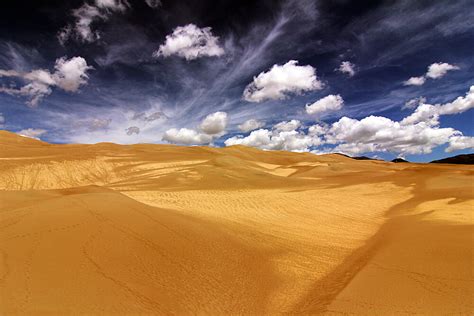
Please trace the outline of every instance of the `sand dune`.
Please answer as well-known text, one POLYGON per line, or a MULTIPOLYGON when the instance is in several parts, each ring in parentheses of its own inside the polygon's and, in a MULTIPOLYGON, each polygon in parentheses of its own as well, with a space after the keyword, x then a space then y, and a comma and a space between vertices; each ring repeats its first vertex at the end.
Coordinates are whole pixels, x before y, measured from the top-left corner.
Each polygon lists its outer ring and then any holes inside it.
POLYGON ((91 145, 53 145, 0 130, 0 314, 209 314, 213 315, 310 314, 388 315, 411 314, 469 315, 474 313, 473 181, 474 167, 458 165, 396 164, 377 161, 358 161, 339 155, 314 155, 306 153, 270 152, 239 146, 225 148, 185 147, 146 144, 125 146, 106 143, 91 145))

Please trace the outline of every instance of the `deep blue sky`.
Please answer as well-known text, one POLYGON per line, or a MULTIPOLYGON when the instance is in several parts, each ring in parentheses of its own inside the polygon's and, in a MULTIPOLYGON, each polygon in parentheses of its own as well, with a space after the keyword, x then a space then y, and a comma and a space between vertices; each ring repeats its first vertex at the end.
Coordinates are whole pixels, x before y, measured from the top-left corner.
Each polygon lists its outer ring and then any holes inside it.
POLYGON ((53 143, 110 141, 121 143, 147 142, 152 143, 208 144, 219 146, 241 143, 262 148, 320 152, 340 151, 353 155, 367 155, 390 159, 400 155, 412 161, 426 161, 472 151, 474 130, 472 95, 467 95, 474 82, 474 1, 296 1, 224 1, 80 0, 65 1, 3 1, 0 8, 0 128, 39 138, 53 143), (411 107, 404 106, 408 100, 424 97, 421 103, 429 104, 437 120, 422 119, 408 124, 400 122, 415 111, 420 102, 413 102, 411 107), (340 96, 344 103, 317 113, 308 113, 305 107, 329 95, 340 96), (256 132, 240 130, 238 126, 250 119, 257 121, 256 132), (278 129, 275 124, 298 119, 297 128, 278 129), (245 97, 245 88, 261 90, 265 97, 259 100, 256 94, 245 97), (423 85, 405 85, 408 78, 424 76, 423 85), (173 35, 178 40, 184 36, 189 42, 183 47, 168 41, 173 35), (351 63, 353 73, 337 71, 344 61, 351 63), (463 98, 453 111, 442 110, 458 97, 463 98), (446 71, 427 71, 431 64, 441 64, 446 71), (322 128, 320 133, 311 133, 308 128, 316 124, 322 128), (266 78, 263 83, 252 83, 259 74, 266 78), (350 118, 348 125, 337 124, 342 117, 350 118), (292 60, 297 61, 293 67, 282 68, 292 60), (309 68, 315 77, 304 75, 309 68), (38 76, 38 70, 43 70, 46 74, 38 76), (275 96, 275 89, 283 94, 275 96))

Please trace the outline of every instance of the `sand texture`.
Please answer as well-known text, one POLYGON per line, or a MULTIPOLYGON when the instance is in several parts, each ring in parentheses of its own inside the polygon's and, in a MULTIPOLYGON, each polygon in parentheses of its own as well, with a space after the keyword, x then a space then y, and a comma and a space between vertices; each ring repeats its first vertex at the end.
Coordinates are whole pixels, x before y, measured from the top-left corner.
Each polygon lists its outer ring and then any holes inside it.
POLYGON ((108 143, 89 145, 53 145, 0 130, 0 315, 54 314, 121 315, 273 315, 277 314, 336 315, 474 315, 474 167, 465 165, 393 163, 354 160, 337 154, 319 156, 307 153, 272 152, 239 146, 224 148, 136 145, 124 146, 108 143))

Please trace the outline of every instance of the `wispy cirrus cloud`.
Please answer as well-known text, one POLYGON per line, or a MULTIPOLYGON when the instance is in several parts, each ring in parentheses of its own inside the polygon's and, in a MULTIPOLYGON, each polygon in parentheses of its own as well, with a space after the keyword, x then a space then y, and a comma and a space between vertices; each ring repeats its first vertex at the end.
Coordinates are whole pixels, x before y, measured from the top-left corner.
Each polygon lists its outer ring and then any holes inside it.
POLYGON ((468 0, 464 0, 448 2, 423 2, 403 0, 390 3, 381 3, 374 9, 348 23, 340 33, 341 37, 349 34, 356 35, 357 41, 349 43, 356 45, 351 49, 356 50, 360 47, 365 50, 364 58, 372 60, 372 65, 381 66, 399 61, 416 52, 436 46, 447 38, 474 30, 474 24, 470 21, 474 20, 473 4, 468 0), (389 42, 385 41, 388 35, 393 39, 389 42), (379 49, 380 44, 384 45, 383 49, 379 49))
POLYGON ((160 7, 162 3, 161 4, 161 0, 145 0, 145 2, 148 6, 152 8, 156 8, 160 7))
POLYGON ((20 136, 27 137, 39 140, 41 136, 47 133, 47 131, 43 129, 27 128, 29 129, 24 129, 17 132, 20 136))
POLYGON ((92 43, 100 38, 100 33, 92 28, 95 23, 101 20, 108 20, 113 13, 119 12, 124 13, 130 6, 127 0, 95 0, 93 4, 84 3, 82 6, 72 11, 72 15, 76 22, 67 25, 58 32, 57 37, 60 43, 64 45, 69 40, 72 38, 80 42, 92 43))
POLYGON ((132 120, 139 120, 147 122, 150 122, 161 119, 167 119, 169 118, 164 112, 160 111, 156 111, 149 114, 145 113, 147 112, 142 112, 136 113, 133 115, 132 120))

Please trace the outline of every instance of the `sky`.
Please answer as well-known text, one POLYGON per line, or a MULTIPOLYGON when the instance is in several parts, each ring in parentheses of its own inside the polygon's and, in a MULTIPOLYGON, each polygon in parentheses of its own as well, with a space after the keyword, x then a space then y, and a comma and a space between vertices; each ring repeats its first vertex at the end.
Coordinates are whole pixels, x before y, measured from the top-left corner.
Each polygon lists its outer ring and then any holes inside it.
POLYGON ((2 1, 0 13, 0 128, 53 143, 86 143, 113 142, 123 144, 146 143, 219 146, 244 145, 270 150, 322 153, 338 152, 350 155, 390 159, 397 157, 423 162, 473 151, 474 145, 474 2, 470 0, 408 1, 356 1, 344 0, 322 1, 293 0, 283 1, 217 1, 117 0, 25 1, 2 1))

